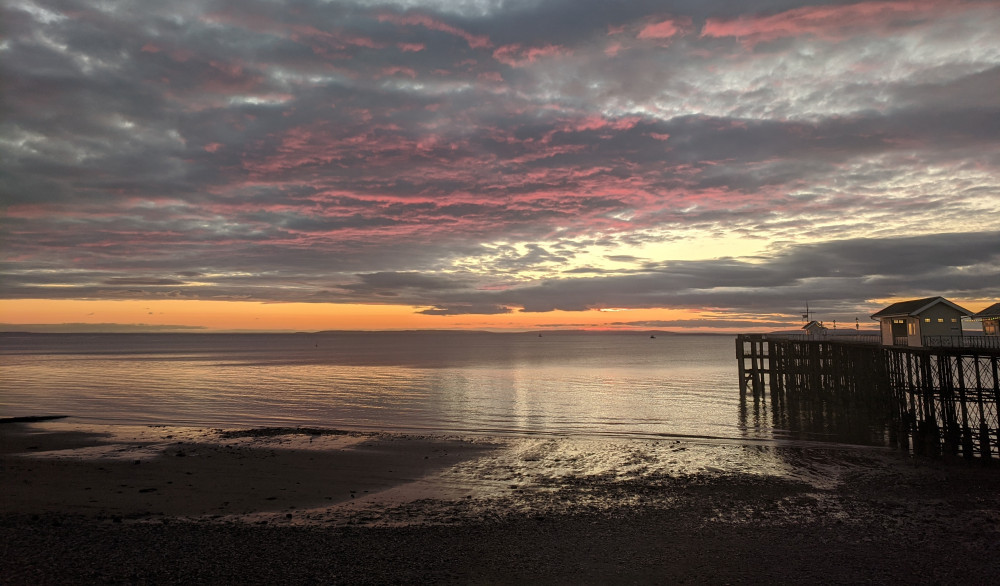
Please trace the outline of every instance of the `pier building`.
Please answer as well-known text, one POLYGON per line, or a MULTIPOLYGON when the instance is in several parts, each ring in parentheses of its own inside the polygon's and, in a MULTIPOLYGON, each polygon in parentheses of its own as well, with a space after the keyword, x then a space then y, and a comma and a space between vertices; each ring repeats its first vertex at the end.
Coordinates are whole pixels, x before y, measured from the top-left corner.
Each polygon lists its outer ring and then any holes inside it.
POLYGON ((962 319, 971 316, 971 312, 942 297, 931 297, 894 303, 870 316, 880 322, 882 345, 890 346, 920 347, 930 345, 927 339, 958 338, 963 337, 962 319))
POLYGON ((973 319, 980 320, 982 324, 983 333, 985 336, 1000 337, 1000 301, 988 307, 973 315, 973 319))

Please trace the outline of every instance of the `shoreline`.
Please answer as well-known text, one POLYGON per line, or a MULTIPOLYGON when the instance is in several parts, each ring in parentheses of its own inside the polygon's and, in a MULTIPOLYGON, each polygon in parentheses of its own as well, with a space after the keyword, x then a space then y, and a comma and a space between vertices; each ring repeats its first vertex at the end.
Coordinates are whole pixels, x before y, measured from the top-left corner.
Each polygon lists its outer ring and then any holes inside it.
POLYGON ((698 583, 763 581, 837 583, 877 580, 986 583, 1000 571, 994 548, 1000 540, 1000 469, 959 462, 917 459, 891 451, 720 444, 675 440, 426 436, 293 428, 219 429, 155 426, 84 426, 61 422, 0 425, 0 490, 0 545, 8 554, 0 578, 4 584, 205 581, 369 583, 404 582, 581 583, 692 581, 698 583), (194 546, 200 554, 184 556, 194 546))
POLYGON ((473 440, 305 428, 208 429, 176 426, 101 425, 16 423, 0 426, 0 457, 4 466, 3 487, 6 497, 0 504, 0 514, 68 514, 101 519, 155 520, 163 518, 244 520, 261 515, 285 516, 291 511, 332 508, 367 496, 410 487, 396 498, 409 499, 428 476, 492 449, 488 443, 473 440))

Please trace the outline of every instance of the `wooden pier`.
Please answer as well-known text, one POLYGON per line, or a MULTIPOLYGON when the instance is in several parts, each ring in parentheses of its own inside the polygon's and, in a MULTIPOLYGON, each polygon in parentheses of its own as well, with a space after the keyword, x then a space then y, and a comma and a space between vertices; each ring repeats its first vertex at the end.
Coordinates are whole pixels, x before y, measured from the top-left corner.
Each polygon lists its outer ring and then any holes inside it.
POLYGON ((739 335, 736 341, 741 397, 757 405, 768 404, 774 428, 812 436, 824 436, 839 441, 882 444, 894 444, 919 454, 959 456, 987 461, 1000 458, 1000 424, 997 417, 1000 394, 1000 349, 943 347, 929 348, 888 347, 855 341, 831 339, 805 340, 763 335, 739 335))

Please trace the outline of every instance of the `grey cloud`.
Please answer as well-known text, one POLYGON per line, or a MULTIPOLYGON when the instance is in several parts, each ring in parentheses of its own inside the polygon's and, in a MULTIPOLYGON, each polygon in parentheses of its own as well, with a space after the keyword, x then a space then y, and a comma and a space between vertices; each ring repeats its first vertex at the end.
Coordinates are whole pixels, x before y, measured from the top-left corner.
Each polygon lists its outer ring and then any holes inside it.
POLYGON ((436 315, 440 316, 451 315, 494 315, 511 313, 511 309, 504 306, 488 304, 450 304, 446 306, 436 306, 430 309, 421 310, 418 313, 426 315, 436 315))
POLYGON ((450 277, 444 277, 413 272, 381 272, 375 273, 358 275, 362 282, 355 284, 342 285, 343 289, 357 293, 369 293, 383 295, 394 295, 399 294, 399 290, 412 290, 432 292, 451 291, 468 287, 467 281, 450 277))
POLYGON ((859 239, 793 247, 761 262, 732 259, 664 263, 648 273, 597 277, 556 279, 503 291, 477 291, 451 297, 455 300, 443 305, 459 312, 462 304, 490 303, 503 306, 520 306, 527 312, 576 311, 598 307, 647 308, 654 307, 687 308, 713 307, 730 310, 790 313, 809 300, 846 313, 843 320, 873 308, 868 300, 907 294, 997 296, 996 283, 1000 283, 1000 232, 964 234, 951 234, 895 239, 859 239))
POLYGON ((917 83, 897 88, 894 97, 894 101, 904 107, 916 109, 931 109, 939 111, 960 110, 991 110, 996 108, 996 102, 990 98, 1000 94, 1000 67, 994 67, 963 76, 957 79, 934 83, 930 82, 917 83))
POLYGON ((1000 71, 985 28, 976 46, 947 36, 947 29, 979 31, 994 21, 929 21, 920 27, 899 26, 899 40, 923 40, 926 51, 910 54, 882 30, 845 42, 818 37, 788 38, 746 50, 737 39, 699 37, 705 19, 763 15, 826 2, 631 2, 577 1, 494 3, 482 11, 436 4, 403 12, 396 3, 299 2, 299 13, 273 2, 117 3, 105 11, 83 1, 58 0, 44 5, 74 18, 42 24, 15 4, 2 8, 7 29, 0 58, 6 116, 0 122, 0 196, 5 264, 2 296, 64 298, 169 294, 203 298, 412 303, 435 315, 504 311, 578 310, 596 306, 770 308, 797 305, 804 296, 834 305, 839 294, 860 308, 868 296, 947 291, 989 296, 995 285, 997 224, 1000 115, 996 102, 1000 71), (790 241, 756 258, 646 262, 632 254, 606 256, 621 267, 589 267, 586 253, 600 247, 668 242, 696 232, 790 241), (512 42, 528 47, 561 44, 573 54, 516 68, 493 59, 493 50, 512 42), (671 16, 692 20, 692 31, 666 45, 635 42, 636 27, 671 16), (422 15, 491 40, 493 46, 475 48, 452 32, 380 20, 378 14, 422 15), (628 25, 621 55, 607 56, 609 26, 628 25), (881 58, 902 60, 892 76, 877 77, 881 58), (167 275, 200 280, 197 288, 168 277, 133 276, 167 275), (876 73, 863 72, 863 55, 871 55, 876 73), (404 51, 396 43, 422 43, 422 51, 404 51), (479 79, 499 72, 503 83, 479 79), (531 269, 534 282, 515 277, 531 269))
MULTIPOLYGON (((479 290, 470 277, 439 276, 414 272, 358 274, 359 282, 344 282, 335 290, 321 291, 320 278, 304 279, 299 287, 288 289, 288 278, 280 275, 247 277, 235 280, 215 279, 215 285, 175 289, 162 294, 196 298, 253 299, 272 301, 359 302, 390 298, 394 302, 430 307, 421 312, 428 315, 490 314, 505 313, 516 307, 529 312, 576 311, 597 307, 643 308, 713 308, 726 312, 795 315, 806 301, 826 312, 829 318, 846 323, 877 310, 870 300, 903 295, 961 295, 984 298, 996 297, 1000 280, 1000 233, 947 234, 897 239, 859 239, 790 246, 764 258, 648 263, 644 272, 553 280, 496 290, 479 290)), ((139 290, 80 287, 59 293, 68 297, 125 298, 150 294, 139 290)), ((14 297, 32 294, 30 284, 8 290, 14 297)))
POLYGON ((103 284, 112 285, 148 285, 152 286, 167 285, 182 285, 186 283, 179 281, 174 279, 162 278, 123 277, 114 277, 103 281, 103 284))
POLYGON ((632 263, 640 261, 641 259, 632 255, 607 255, 606 258, 613 261, 618 262, 630 262, 632 263))

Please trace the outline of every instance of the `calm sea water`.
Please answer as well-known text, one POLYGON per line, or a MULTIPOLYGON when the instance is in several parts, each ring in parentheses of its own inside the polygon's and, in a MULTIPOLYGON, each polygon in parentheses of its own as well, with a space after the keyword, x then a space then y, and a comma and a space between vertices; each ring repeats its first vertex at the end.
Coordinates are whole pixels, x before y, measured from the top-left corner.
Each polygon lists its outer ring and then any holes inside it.
POLYGON ((573 333, 531 334, 447 333, 405 333, 265 334, 148 334, 0 335, 0 417, 64 413, 83 423, 192 425, 199 426, 317 426, 357 430, 422 431, 439 433, 564 434, 639 436, 653 435, 767 439, 780 432, 748 419, 740 404, 733 338, 728 336, 687 336, 573 333))

